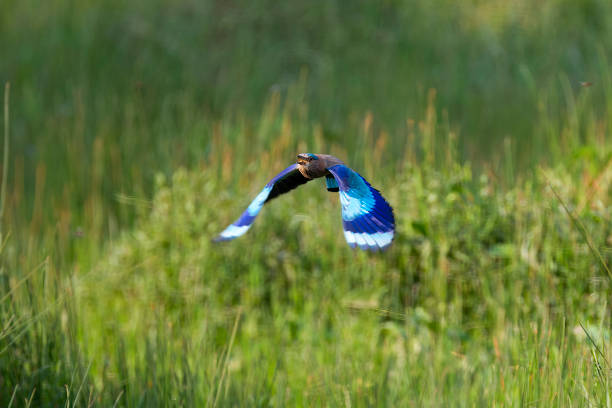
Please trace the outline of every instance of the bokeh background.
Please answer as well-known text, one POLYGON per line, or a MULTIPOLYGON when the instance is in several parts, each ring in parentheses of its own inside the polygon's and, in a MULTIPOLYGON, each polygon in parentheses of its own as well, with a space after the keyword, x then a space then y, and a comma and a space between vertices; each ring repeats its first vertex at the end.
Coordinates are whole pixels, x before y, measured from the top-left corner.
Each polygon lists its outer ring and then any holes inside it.
POLYGON ((609 136, 612 114, 612 3, 606 0, 326 1, 48 0, 4 0, 0 5, 0 81, 11 85, 4 95, 11 112, 1 115, 8 143, 0 235, 0 403, 4 406, 200 406, 204 405, 451 406, 602 406, 610 401, 610 296, 612 144, 609 136), (262 186, 301 151, 330 153, 343 159, 380 189, 394 207, 399 226, 396 242, 387 253, 374 255, 351 251, 342 237, 338 197, 310 184, 268 205, 247 236, 221 246, 209 241, 241 212, 262 186))

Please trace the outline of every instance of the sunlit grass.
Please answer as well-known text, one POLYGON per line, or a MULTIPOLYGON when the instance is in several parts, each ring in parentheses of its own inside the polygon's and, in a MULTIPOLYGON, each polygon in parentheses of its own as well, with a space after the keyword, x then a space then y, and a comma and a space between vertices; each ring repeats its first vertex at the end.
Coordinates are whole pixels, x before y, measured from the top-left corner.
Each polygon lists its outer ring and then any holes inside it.
MULTIPOLYGON (((486 177, 475 181, 469 168, 455 164, 452 173, 409 165, 385 182, 388 199, 395 205, 400 233, 394 247, 382 256, 350 251, 341 235, 338 204, 321 186, 309 185, 270 205, 247 236, 220 246, 209 241, 244 205, 242 195, 219 192, 214 170, 205 167, 195 172, 179 171, 168 181, 160 180, 151 210, 127 234, 112 245, 101 264, 73 282, 82 319, 80 340, 94 360, 92 374, 109 398, 119 392, 118 384, 137 384, 123 396, 156 404, 169 399, 195 405, 213 398, 228 404, 343 404, 436 405, 511 404, 578 404, 607 399, 607 370, 597 368, 583 324, 605 354, 596 359, 609 358, 607 300, 611 286, 605 271, 546 185, 552 182, 571 203, 585 188, 562 170, 508 191, 500 191, 486 177), (87 327, 89 320, 103 323, 87 327)), ((592 207, 580 217, 595 243, 606 239, 609 215, 592 207)))
MULTIPOLYGON (((244 124, 216 123, 209 159, 193 170, 178 169, 171 177, 158 175, 152 200, 121 195, 118 200, 137 214, 134 226, 104 245, 102 236, 87 232, 95 223, 82 227, 84 231, 54 232, 45 247, 72 252, 76 262, 60 275, 49 259, 24 275, 36 252, 28 259, 10 256, 8 266, 25 272, 7 276, 9 291, 2 302, 7 325, 2 337, 5 361, 17 363, 16 356, 54 346, 24 367, 5 365, 13 389, 22 400, 33 392, 37 401, 96 401, 104 405, 216 404, 289 405, 485 405, 583 405, 604 403, 609 396, 609 314, 610 281, 601 262, 588 247, 584 231, 608 263, 610 166, 606 143, 597 145, 580 165, 569 159, 508 187, 458 161, 452 131, 444 144, 427 140, 441 127, 433 113, 414 127, 416 145, 407 145, 402 161, 392 166, 385 162, 384 134, 372 135, 370 115, 364 118, 360 144, 373 155, 355 157, 356 166, 393 204, 398 221, 398 237, 390 251, 376 256, 349 249, 342 236, 337 197, 314 182, 268 205, 247 236, 219 246, 209 240, 239 213, 270 176, 293 160, 295 151, 305 150, 300 135, 310 133, 321 152, 335 149, 316 137, 316 126, 303 128, 282 110, 271 107, 256 126, 258 137, 270 143, 270 152, 248 150, 235 143, 244 136, 244 124), (41 375, 19 380, 19 373, 33 373, 45 366, 41 375), (576 228, 567 212, 578 218, 585 231, 576 228), (566 212, 551 186, 568 207, 566 212)), ((9 240, 5 250, 18 250, 15 240, 9 240)))

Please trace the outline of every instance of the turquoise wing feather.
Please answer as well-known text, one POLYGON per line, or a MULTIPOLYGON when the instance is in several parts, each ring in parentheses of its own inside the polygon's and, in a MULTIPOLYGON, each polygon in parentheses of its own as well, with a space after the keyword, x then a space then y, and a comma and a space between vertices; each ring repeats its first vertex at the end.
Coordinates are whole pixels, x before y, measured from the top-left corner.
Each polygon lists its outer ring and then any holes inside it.
POLYGON ((344 165, 335 165, 327 169, 334 177, 338 185, 342 211, 343 228, 346 240, 350 246, 373 251, 383 250, 389 247, 394 239, 395 229, 395 221, 392 207, 388 204, 379 191, 374 188, 358 173, 344 165))
POLYGON ((280 195, 292 190, 300 185, 310 181, 301 174, 297 168, 297 164, 293 164, 282 171, 271 180, 266 185, 237 220, 231 224, 214 239, 214 241, 225 241, 234 239, 246 233, 253 223, 264 204, 280 195))

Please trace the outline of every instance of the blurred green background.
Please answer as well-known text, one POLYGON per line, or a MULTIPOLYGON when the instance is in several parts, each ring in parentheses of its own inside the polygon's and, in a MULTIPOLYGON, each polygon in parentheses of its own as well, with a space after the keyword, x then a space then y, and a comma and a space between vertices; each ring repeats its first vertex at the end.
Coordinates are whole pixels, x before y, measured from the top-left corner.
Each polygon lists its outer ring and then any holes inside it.
POLYGON ((243 405, 457 405, 603 405, 611 398, 608 264, 612 242, 610 216, 612 84, 612 2, 606 0, 332 1, 136 1, 4 0, 0 5, 0 82, 10 82, 10 138, 7 191, 0 233, 0 404, 17 406, 98 405, 104 406, 243 405), (236 217, 267 179, 293 161, 297 151, 330 153, 342 158, 379 188, 397 210, 398 239, 389 253, 375 256, 349 251, 342 237, 337 197, 309 185, 269 206, 248 236, 223 246, 212 246, 208 240, 236 217))

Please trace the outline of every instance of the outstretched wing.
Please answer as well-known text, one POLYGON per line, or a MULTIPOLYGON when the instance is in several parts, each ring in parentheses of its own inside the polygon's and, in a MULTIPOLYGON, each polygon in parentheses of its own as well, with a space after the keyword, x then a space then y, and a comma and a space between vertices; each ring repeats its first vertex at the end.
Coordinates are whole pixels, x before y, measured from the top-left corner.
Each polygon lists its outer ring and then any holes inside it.
POLYGON ((297 168, 297 164, 293 164, 281 172, 272 179, 255 198, 248 207, 236 221, 231 224, 214 239, 214 241, 224 241, 236 238, 244 234, 251 226, 264 204, 280 195, 285 193, 311 180, 303 176, 297 168))
POLYGON ((379 191, 375 189, 358 173, 344 165, 335 165, 327 169, 334 177, 338 183, 342 212, 343 227, 346 240, 350 246, 375 251, 385 249, 391 244, 394 237, 395 221, 392 208, 381 195, 379 191))

